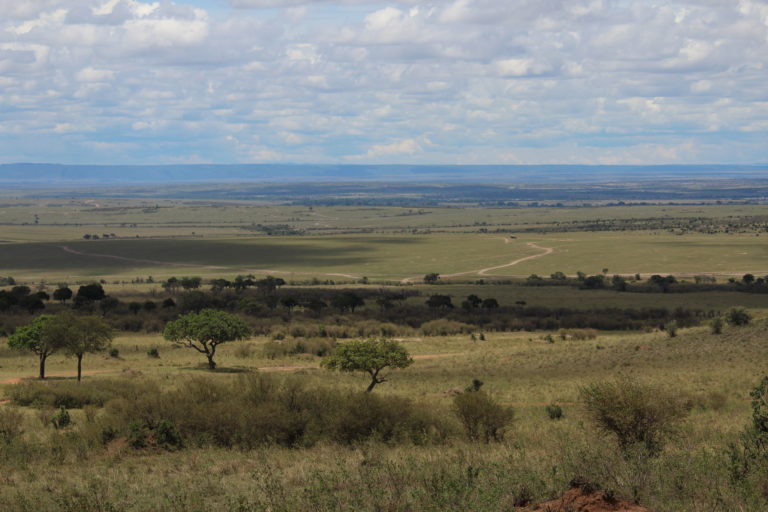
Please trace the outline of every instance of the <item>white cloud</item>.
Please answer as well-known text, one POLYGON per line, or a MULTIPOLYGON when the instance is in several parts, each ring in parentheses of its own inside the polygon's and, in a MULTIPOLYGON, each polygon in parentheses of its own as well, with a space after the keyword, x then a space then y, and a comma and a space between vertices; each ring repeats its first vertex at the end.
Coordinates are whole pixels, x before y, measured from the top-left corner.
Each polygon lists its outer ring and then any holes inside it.
POLYGON ((114 77, 114 72, 110 70, 100 69, 96 69, 92 67, 88 67, 83 69, 77 73, 76 77, 78 81, 85 82, 102 82, 111 81, 114 77))
POLYGON ((353 160, 371 159, 374 160, 383 157, 406 155, 413 155, 424 150, 415 139, 407 139, 387 144, 382 144, 374 145, 363 155, 359 155, 349 156, 348 159, 353 160))
POLYGON ((765 90, 768 73, 768 5, 765 1, 661 0, 654 3, 595 0, 247 0, 211 1, 206 10, 182 0, 0 0, 0 103, 15 107, 4 111, 0 131, 18 138, 0 137, 2 158, 36 159, 80 152, 82 161, 110 157, 137 162, 184 160, 188 154, 205 161, 554 162, 647 161, 768 161, 765 90), (53 138, 40 144, 19 144, 21 136, 37 141, 40 133, 53 138), (71 153, 56 152, 56 136, 66 140, 71 153))

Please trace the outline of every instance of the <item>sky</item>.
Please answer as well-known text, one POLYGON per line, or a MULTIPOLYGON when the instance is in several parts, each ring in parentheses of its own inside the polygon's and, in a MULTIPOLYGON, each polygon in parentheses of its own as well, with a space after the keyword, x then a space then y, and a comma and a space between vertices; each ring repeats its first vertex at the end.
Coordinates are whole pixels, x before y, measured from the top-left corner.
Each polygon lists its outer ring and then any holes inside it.
POLYGON ((623 164, 768 163, 768 0, 390 0, 156 0, 0 0, 0 163, 24 162, 89 164, 269 163, 408 164, 623 164))

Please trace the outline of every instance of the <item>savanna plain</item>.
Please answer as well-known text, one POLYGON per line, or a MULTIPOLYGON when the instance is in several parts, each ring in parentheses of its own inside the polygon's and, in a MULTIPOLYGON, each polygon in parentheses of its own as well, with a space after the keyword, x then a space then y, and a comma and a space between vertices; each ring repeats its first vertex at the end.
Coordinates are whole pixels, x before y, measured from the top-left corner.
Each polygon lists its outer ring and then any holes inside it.
POLYGON ((143 511, 296 511, 561 510, 768 511, 768 272, 768 214, 761 203, 702 201, 630 204, 419 204, 400 206, 83 196, 44 198, 18 193, 0 201, 0 510, 143 511), (53 340, 56 318, 107 326, 103 342, 77 347, 51 342, 50 356, 40 357, 40 344, 53 340), (211 355, 189 346, 216 337, 184 325, 207 314, 233 328, 211 355), (42 358, 46 379, 38 379, 42 358))

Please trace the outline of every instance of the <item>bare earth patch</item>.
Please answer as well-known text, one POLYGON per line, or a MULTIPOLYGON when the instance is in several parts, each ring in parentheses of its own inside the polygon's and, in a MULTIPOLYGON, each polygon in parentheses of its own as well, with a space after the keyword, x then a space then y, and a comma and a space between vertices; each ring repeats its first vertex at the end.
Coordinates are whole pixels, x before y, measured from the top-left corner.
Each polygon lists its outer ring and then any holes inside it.
POLYGON ((604 491, 597 491, 589 493, 585 493, 579 488, 573 488, 568 491, 561 497, 557 499, 542 503, 526 508, 518 508, 519 511, 532 512, 651 512, 647 508, 634 504, 627 500, 614 497, 604 491))

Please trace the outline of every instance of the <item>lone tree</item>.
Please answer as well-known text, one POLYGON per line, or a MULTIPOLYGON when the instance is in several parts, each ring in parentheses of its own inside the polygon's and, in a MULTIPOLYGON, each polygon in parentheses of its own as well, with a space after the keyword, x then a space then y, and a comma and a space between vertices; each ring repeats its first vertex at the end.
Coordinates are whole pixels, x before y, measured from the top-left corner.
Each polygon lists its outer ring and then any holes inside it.
POLYGON ((436 284, 439 279, 439 273, 427 273, 423 278, 423 282, 426 284, 436 284))
POLYGON ((214 370, 216 366, 214 356, 218 345, 229 341, 245 339, 250 335, 250 331, 246 323, 238 316, 224 312, 210 309, 203 309, 202 311, 181 316, 178 320, 169 322, 163 332, 165 339, 177 345, 188 348, 193 348, 207 357, 209 369, 214 370))
POLYGON ((333 355, 323 360, 321 365, 330 370, 338 370, 344 372, 364 372, 370 374, 371 382, 365 392, 371 392, 376 385, 388 380, 379 373, 386 368, 405 368, 412 364, 413 360, 403 345, 392 340, 380 339, 369 339, 362 341, 354 341, 343 344, 338 347, 333 355))
POLYGON ((46 326, 53 317, 50 315, 41 315, 36 318, 29 324, 19 327, 8 339, 8 344, 10 348, 18 350, 29 350, 38 356, 39 360, 39 378, 44 380, 46 359, 60 347, 55 339, 51 337, 49 332, 46 332, 46 326))
POLYGON ((57 345, 77 359, 77 381, 80 382, 82 378, 82 361, 85 354, 101 352, 109 346, 112 340, 112 328, 98 316, 76 316, 69 314, 62 314, 52 318, 45 327, 45 334, 56 340, 57 345))

